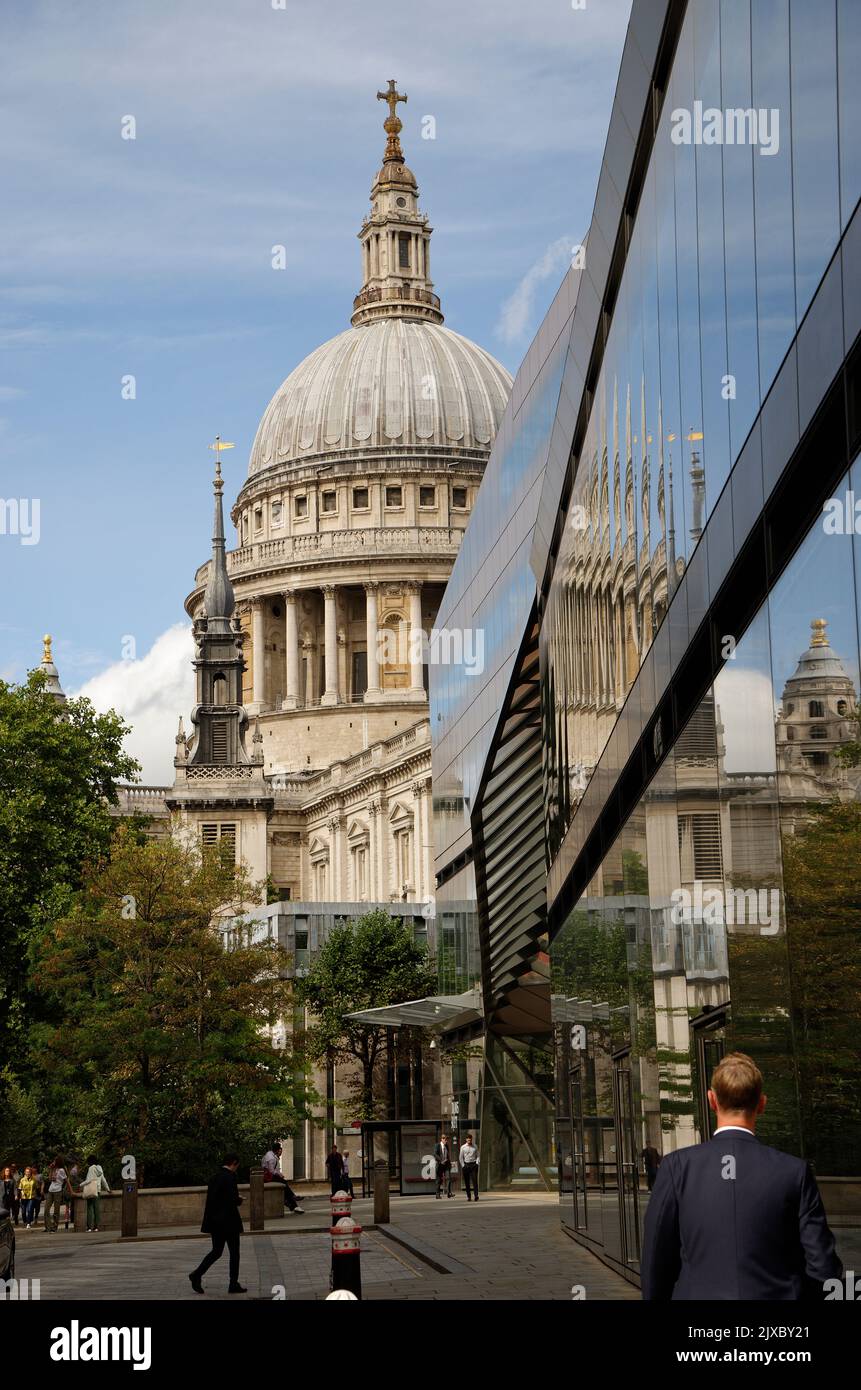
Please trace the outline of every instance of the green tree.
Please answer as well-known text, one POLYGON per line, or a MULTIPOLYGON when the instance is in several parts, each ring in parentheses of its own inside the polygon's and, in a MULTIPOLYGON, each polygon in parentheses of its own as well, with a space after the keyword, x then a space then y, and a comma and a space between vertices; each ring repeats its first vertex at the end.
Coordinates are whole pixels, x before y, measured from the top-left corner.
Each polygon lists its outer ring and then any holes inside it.
POLYGON ((360 1071, 354 1097, 360 1118, 371 1119, 375 1115, 374 1070, 385 1045, 387 1028, 356 1023, 347 1018, 347 1014, 421 998, 436 991, 436 979, 424 947, 415 942, 411 931, 403 922, 380 908, 349 922, 340 923, 333 929, 305 978, 297 984, 297 995, 313 1016, 304 1038, 304 1053, 312 1062, 358 1062, 360 1071))
MULTIPOLYGON (((6 1074, 8 1084, 14 1078, 16 1062, 23 1059, 25 1035, 37 1003, 30 981, 33 954, 45 925, 68 907, 73 893, 81 885, 83 864, 106 853, 115 824, 108 808, 117 801, 116 782, 136 776, 138 764, 123 752, 123 741, 129 730, 116 713, 97 714, 88 699, 73 699, 61 707, 45 688, 45 675, 34 671, 22 685, 0 682, 0 934, 3 944, 3 969, 0 975, 0 1055, 13 1066, 6 1074)), ((0 1100, 6 1087, 0 1077, 0 1100)))
POLYGON ((46 1111, 53 1119, 52 1139, 62 1148, 73 1142, 114 1159, 132 1153, 150 1183, 202 1180, 224 1147, 236 1147, 248 1162, 274 1134, 291 1132, 296 1120, 292 1056, 272 1044, 269 1030, 292 1009, 292 987, 285 977, 286 953, 273 941, 254 942, 252 926, 242 909, 256 894, 245 875, 215 851, 173 838, 140 842, 132 828, 117 831, 108 858, 89 872, 69 911, 46 932, 38 956, 39 983, 58 1008, 60 1021, 35 1027, 33 1045, 46 1111))

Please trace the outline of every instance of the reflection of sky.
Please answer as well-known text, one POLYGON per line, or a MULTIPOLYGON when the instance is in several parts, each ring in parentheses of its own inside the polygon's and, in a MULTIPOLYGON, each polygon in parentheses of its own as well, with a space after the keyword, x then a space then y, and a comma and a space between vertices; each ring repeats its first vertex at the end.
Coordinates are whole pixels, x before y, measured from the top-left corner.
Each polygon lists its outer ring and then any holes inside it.
MULTIPOLYGON (((725 768, 729 772, 761 772, 774 770, 773 724, 785 687, 810 644, 812 619, 825 617, 830 647, 859 691, 859 660, 852 541, 849 537, 827 536, 817 523, 767 602, 740 641, 734 658, 727 662, 715 680, 715 697, 723 724, 726 750, 725 768)), ((839 496, 848 484, 844 481, 836 491, 839 496)))

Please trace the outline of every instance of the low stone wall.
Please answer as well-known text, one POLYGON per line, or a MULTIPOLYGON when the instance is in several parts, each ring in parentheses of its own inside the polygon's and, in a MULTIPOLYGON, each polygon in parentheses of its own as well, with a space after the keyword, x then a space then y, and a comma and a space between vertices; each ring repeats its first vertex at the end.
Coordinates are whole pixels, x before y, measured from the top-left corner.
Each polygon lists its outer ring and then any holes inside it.
MULTIPOLYGON (((141 1189, 138 1194, 138 1230, 166 1226, 201 1226, 207 1190, 205 1186, 181 1187, 141 1189)), ((100 1229, 119 1229, 121 1225, 122 1190, 113 1190, 110 1196, 103 1195, 101 1199, 100 1229)), ((264 1185, 264 1212, 266 1220, 276 1219, 284 1213, 284 1190, 281 1184, 264 1185)), ((86 1230, 86 1200, 79 1197, 75 1199, 75 1229, 86 1230)), ((248 1184, 238 1184, 243 1201, 240 1211, 247 1230, 249 1225, 250 1201, 248 1184)))

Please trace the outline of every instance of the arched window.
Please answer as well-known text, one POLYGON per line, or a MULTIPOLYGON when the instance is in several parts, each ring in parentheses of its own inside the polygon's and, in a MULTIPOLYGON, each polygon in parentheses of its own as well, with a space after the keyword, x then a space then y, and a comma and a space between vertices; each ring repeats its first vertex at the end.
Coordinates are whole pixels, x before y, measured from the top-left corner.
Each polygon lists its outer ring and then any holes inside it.
POLYGON ((839 715, 846 715, 848 708, 847 700, 841 699, 837 703, 837 711, 839 715))
POLYGON ((808 713, 810 718, 823 718, 825 712, 823 702, 819 700, 811 700, 809 703, 809 708, 808 713))
POLYGON ((403 269, 410 269, 410 258, 409 235, 406 233, 400 233, 398 238, 399 242, 399 267, 403 269))
POLYGON ((226 677, 223 673, 219 673, 214 676, 213 683, 213 705, 225 705, 227 702, 227 681, 226 677))

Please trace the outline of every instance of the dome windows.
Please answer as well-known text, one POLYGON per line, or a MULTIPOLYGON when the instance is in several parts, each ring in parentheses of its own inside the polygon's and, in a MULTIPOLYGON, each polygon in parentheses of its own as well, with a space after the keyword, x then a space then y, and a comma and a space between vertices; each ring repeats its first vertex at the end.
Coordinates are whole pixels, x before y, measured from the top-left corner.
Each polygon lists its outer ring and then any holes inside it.
POLYGON ((385 504, 387 508, 393 508, 398 509, 403 507, 403 491, 401 485, 387 485, 385 491, 385 504))
POLYGON ((824 706, 822 700, 811 700, 809 703, 808 714, 810 718, 823 718, 825 713, 824 706))
POLYGON ((466 487, 458 486, 453 486, 452 491, 452 508, 456 510, 467 510, 468 496, 466 487))
POLYGON ((322 492, 321 501, 321 509, 323 513, 331 514, 337 512, 337 492, 334 490, 326 490, 322 492))
POLYGON ((298 518, 307 518, 308 514, 308 499, 307 495, 303 494, 294 497, 294 515, 298 518))
POLYGON ((270 517, 272 527, 280 527, 283 523, 283 507, 282 502, 279 498, 271 503, 271 510, 270 517))
POLYGON ((422 508, 436 508, 436 486, 426 484, 419 487, 419 506, 422 508))
POLYGON ((354 487, 352 503, 354 510, 369 510, 369 491, 367 487, 354 487))

